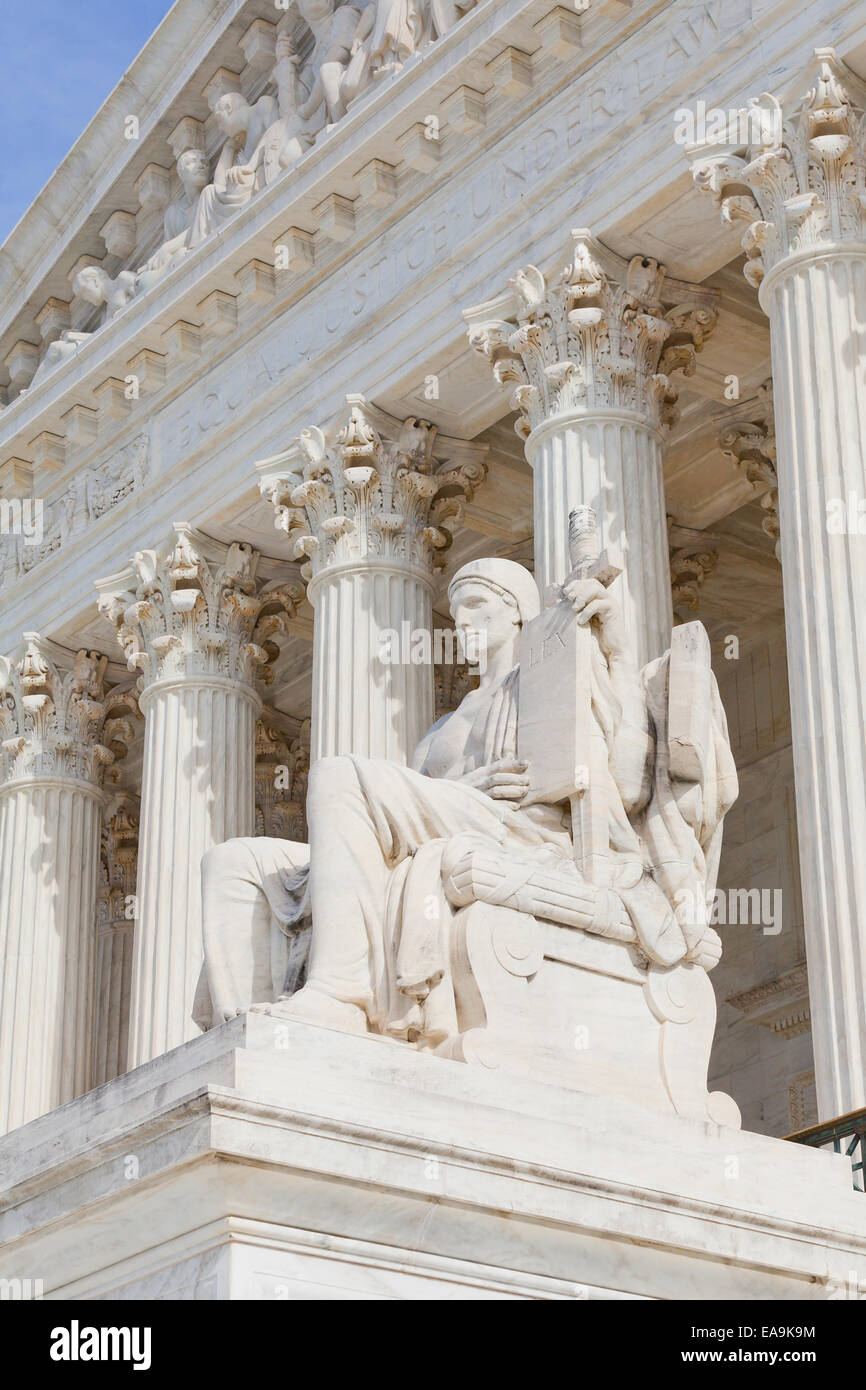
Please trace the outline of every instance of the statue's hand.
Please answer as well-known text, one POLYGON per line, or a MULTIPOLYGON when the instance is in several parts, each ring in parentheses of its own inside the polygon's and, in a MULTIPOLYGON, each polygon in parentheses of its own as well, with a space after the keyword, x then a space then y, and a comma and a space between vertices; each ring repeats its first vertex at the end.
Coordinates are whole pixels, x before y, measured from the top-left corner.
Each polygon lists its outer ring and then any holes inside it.
POLYGON ((254 167, 237 165, 232 167, 227 171, 226 178, 227 185, 248 185, 253 182, 255 175, 254 167))
POLYGON ((579 623, 583 625, 597 619, 600 644, 606 656, 610 658, 625 655, 627 648, 625 633, 618 605, 609 592, 597 579, 569 579, 563 586, 564 592, 572 604, 579 623))
POLYGON ((278 35, 275 46, 275 54, 277 61, 282 61, 287 60, 295 64, 299 62, 299 56, 295 48, 293 39, 288 33, 278 35))
POLYGON ((690 951, 687 958, 708 972, 721 960, 722 949, 721 938, 712 928, 708 928, 706 934, 702 939, 697 947, 690 951))
POLYGON ((504 799, 520 803, 529 789, 528 764, 524 761, 510 758, 504 758, 477 769, 461 780, 486 793, 494 799, 504 799))

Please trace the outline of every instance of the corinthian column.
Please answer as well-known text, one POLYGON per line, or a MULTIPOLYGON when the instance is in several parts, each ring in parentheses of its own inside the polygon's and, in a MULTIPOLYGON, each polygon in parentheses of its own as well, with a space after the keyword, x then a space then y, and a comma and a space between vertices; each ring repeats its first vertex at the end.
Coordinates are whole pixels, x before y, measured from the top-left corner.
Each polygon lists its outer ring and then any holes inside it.
POLYGON ((484 448, 439 436, 430 424, 411 418, 401 423, 368 404, 361 396, 349 396, 345 415, 331 430, 307 429, 285 454, 258 464, 262 492, 275 506, 278 526, 292 539, 294 558, 308 557, 302 571, 315 612, 311 746, 311 758, 348 753, 406 763, 433 720, 433 664, 430 638, 434 573, 444 565, 453 523, 462 515, 462 502, 485 477, 484 448))
POLYGON ((666 427, 675 421, 677 392, 669 377, 676 368, 692 374, 696 355, 715 323, 717 293, 671 279, 655 259, 637 256, 625 262, 581 230, 574 232, 571 259, 559 276, 549 277, 530 265, 511 280, 511 293, 465 312, 471 345, 488 359, 499 382, 516 384, 511 403, 534 476, 535 571, 541 591, 564 580, 570 569, 567 540, 569 512, 582 503, 594 508, 607 550, 621 559, 623 574, 616 583, 627 629, 642 663, 662 653, 669 644, 672 622, 663 479, 663 443, 666 427))
POLYGON ((140 702, 145 722, 135 942, 130 1019, 129 1064, 132 1068, 182 1043, 199 1032, 191 1017, 202 960, 200 861, 206 850, 230 838, 254 833, 255 726, 262 704, 255 686, 277 652, 272 636, 282 629, 303 593, 299 584, 268 584, 258 577, 260 557, 248 544, 222 545, 179 524, 168 548, 137 553, 129 570, 99 583, 100 609, 112 621, 130 669, 140 669, 140 702))
POLYGON ((127 696, 116 709, 102 682, 108 659, 94 652, 68 653, 34 634, 25 634, 26 654, 15 664, 0 658, 0 940, 0 1132, 5 1132, 85 1092, 91 1085, 96 900, 104 767, 126 750, 133 731, 122 715, 127 696))
POLYGON ((715 197, 726 222, 745 222, 746 272, 770 321, 775 402, 778 497, 806 941, 819 1111, 826 1118, 866 1105, 866 855, 861 851, 866 814, 866 307, 866 88, 827 50, 818 50, 815 83, 802 99, 784 108, 773 97, 762 98, 761 143, 702 156, 695 166, 696 183, 715 197))

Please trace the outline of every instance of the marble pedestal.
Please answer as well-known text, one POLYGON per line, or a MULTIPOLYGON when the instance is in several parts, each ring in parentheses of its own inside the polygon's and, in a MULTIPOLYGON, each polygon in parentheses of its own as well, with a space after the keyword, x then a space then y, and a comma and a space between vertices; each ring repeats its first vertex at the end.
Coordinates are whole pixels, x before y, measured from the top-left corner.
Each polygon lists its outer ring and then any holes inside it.
POLYGON ((847 1160, 764 1137, 645 1110, 640 1105, 492 1075, 482 1068, 420 1054, 395 1043, 249 1015, 206 1034, 31 1123, 0 1141, 0 1278, 42 1279, 46 1298, 99 1299, 579 1298, 824 1299, 866 1260, 866 1203, 852 1188, 847 1160))

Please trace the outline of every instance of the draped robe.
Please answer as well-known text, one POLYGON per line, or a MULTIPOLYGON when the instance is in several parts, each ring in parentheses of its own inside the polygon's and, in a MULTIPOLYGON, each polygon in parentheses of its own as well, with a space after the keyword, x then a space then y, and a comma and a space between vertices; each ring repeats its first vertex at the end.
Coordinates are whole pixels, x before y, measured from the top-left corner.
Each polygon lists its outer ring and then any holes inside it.
MULTIPOLYGON (((450 930, 454 911, 442 888, 442 859, 453 836, 469 833, 515 857, 529 857, 575 875, 568 805, 524 807, 493 797, 462 780, 478 768, 517 755, 519 671, 516 667, 489 693, 473 693, 455 714, 443 716, 421 741, 411 767, 350 756, 321 759, 311 770, 308 801, 311 847, 265 838, 232 841, 204 856, 203 879, 207 988, 200 987, 194 1016, 203 1028, 220 1022, 252 1004, 292 993, 305 978, 332 996, 362 1007, 373 1030, 432 1048, 459 1031, 450 970, 450 930), (470 707, 475 710, 455 764, 452 720, 470 707), (448 776, 427 776, 445 746, 448 776), (310 914, 313 928, 309 962, 306 957, 310 914)), ((592 712, 609 748, 608 789, 612 884, 633 923, 637 943, 649 959, 669 966, 684 957, 697 940, 673 910, 674 893, 689 885, 699 898, 713 890, 721 820, 736 791, 724 719, 714 682, 713 764, 706 788, 680 809, 665 769, 667 656, 642 673, 648 720, 642 729, 627 725, 597 641, 592 648, 592 712)))

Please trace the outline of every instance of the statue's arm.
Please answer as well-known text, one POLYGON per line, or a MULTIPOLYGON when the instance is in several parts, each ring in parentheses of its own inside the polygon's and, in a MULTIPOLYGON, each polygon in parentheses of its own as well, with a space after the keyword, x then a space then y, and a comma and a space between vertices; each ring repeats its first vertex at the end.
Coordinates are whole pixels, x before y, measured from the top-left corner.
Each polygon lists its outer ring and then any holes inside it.
POLYGON ((618 605, 607 589, 596 580, 567 581, 565 589, 581 624, 594 622, 598 642, 606 662, 613 693, 621 710, 609 743, 609 766, 627 814, 639 810, 650 795, 653 746, 645 695, 635 660, 629 646, 618 605))
POLYGON ((609 759, 611 772, 619 790, 626 812, 631 813, 641 808, 649 797, 653 747, 645 698, 636 665, 627 653, 608 655, 608 667, 613 691, 623 711, 611 742, 609 759))

